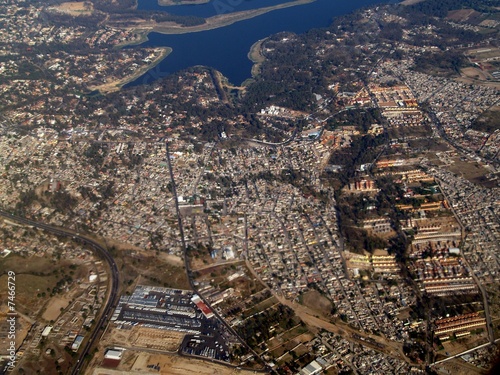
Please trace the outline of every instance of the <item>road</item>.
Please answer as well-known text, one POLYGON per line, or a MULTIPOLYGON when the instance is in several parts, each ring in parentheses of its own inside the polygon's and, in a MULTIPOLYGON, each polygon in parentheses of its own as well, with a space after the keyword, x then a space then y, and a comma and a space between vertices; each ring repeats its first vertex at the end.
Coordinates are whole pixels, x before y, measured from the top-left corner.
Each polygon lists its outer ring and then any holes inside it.
MULTIPOLYGON (((488 296, 484 286, 479 279, 475 273, 474 270, 469 263, 465 254, 465 246, 467 238, 467 234, 464 237, 465 229, 460 219, 460 217, 455 210, 452 204, 450 205, 451 210, 456 220, 459 224, 461 228, 462 236, 461 250, 463 255, 462 258, 474 281, 478 287, 481 293, 483 300, 484 313, 486 321, 486 326, 489 340, 492 345, 495 339, 494 337, 493 326, 489 307, 488 296)), ((448 202, 452 202, 446 193, 442 186, 443 182, 437 178, 435 179, 443 195, 448 202)))
MULTIPOLYGON (((266 146, 284 146, 289 144, 295 140, 298 133, 298 129, 297 126, 294 130, 292 135, 287 139, 281 142, 269 142, 261 140, 255 139, 245 138, 241 138, 245 141, 251 142, 266 146)), ((325 124, 331 118, 349 109, 343 109, 332 114, 326 118, 322 120, 313 117, 315 112, 304 116, 303 119, 308 119, 313 120, 320 124, 325 124)), ((297 141, 313 142, 321 138, 324 131, 326 125, 322 125, 320 130, 318 134, 315 138, 309 139, 300 139, 297 141)))
POLYGON ((85 360, 91 349, 102 333, 101 330, 105 325, 108 318, 112 312, 114 307, 118 300, 119 279, 119 272, 116 264, 113 258, 105 248, 92 239, 68 229, 53 226, 14 215, 6 211, 0 210, 0 216, 19 223, 42 229, 56 235, 69 237, 79 241, 93 250, 108 263, 111 273, 110 282, 110 286, 107 300, 99 318, 96 322, 84 347, 80 351, 75 365, 70 373, 72 375, 76 375, 81 373, 85 365, 85 360))
POLYGON ((466 354, 471 353, 482 348, 488 347, 492 343, 486 343, 484 344, 483 344, 473 348, 459 353, 448 357, 442 360, 437 361, 429 365, 432 367, 456 358, 461 357, 461 356, 466 354))
MULTIPOLYGON (((282 304, 287 306, 292 309, 295 313, 303 322, 312 327, 323 329, 341 336, 345 339, 351 342, 366 345, 377 351, 406 362, 412 364, 408 357, 405 356, 403 350, 403 344, 386 338, 381 336, 372 335, 362 332, 346 323, 338 321, 333 323, 323 317, 319 316, 317 312, 304 305, 299 304, 295 301, 291 301, 280 295, 278 291, 269 289, 273 296, 282 304), (370 345, 368 340, 372 340, 381 346, 370 345), (357 335, 361 339, 356 338, 355 335, 357 335)), ((249 260, 246 260, 246 265, 256 280, 258 280, 263 286, 268 287, 260 278, 258 274, 253 269, 249 260)))
POLYGON ((241 345, 245 347, 254 357, 257 361, 261 362, 265 367, 261 370, 257 370, 257 372, 269 372, 269 370, 261 358, 220 315, 203 296, 202 294, 197 292, 197 288, 192 277, 192 270, 190 269, 189 260, 187 254, 187 245, 185 240, 182 219, 180 212, 175 180, 171 161, 168 141, 165 142, 166 148, 166 159, 168 166, 170 178, 172 186, 172 192, 174 199, 176 211, 184 258, 184 263, 189 283, 191 288, 212 311, 214 315, 226 328, 230 333, 240 341, 241 345))

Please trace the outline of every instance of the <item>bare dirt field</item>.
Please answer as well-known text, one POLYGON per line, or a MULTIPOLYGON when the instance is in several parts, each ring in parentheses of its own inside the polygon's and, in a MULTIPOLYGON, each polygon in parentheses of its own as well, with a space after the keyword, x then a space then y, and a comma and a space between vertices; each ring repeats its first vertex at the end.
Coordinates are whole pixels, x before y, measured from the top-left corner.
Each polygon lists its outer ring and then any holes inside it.
MULTIPOLYGON (((106 369, 98 368, 89 373, 96 375, 107 375, 146 374, 151 373, 167 375, 184 375, 188 374, 205 375, 229 375, 234 374, 249 375, 254 373, 254 371, 243 370, 239 370, 235 368, 193 358, 182 357, 175 355, 158 354, 143 352, 134 352, 132 356, 128 355, 122 362, 117 370, 106 369), (149 365, 158 365, 160 369, 156 370, 146 367, 149 365)), ((130 351, 125 352, 130 354, 130 351)))
POLYGON ((42 316, 42 318, 48 321, 52 321, 51 320, 55 321, 57 319, 61 312, 61 308, 65 308, 68 306, 69 302, 68 300, 61 298, 57 297, 53 297, 48 304, 48 305, 42 316))
MULTIPOLYGON (((493 78, 489 73, 475 67, 468 67, 461 69, 461 73, 460 77, 456 78, 457 81, 467 84, 477 84, 483 86, 495 88, 500 89, 500 82, 491 79, 493 78)), ((486 71, 490 69, 485 68, 486 71)), ((483 69, 485 66, 483 63, 483 69)))
POLYGON ((487 340, 485 333, 476 335, 472 335, 462 339, 454 341, 447 341, 442 343, 445 350, 441 352, 446 352, 450 355, 454 355, 470 349, 474 347, 482 344, 488 341, 487 340))
POLYGON ((184 260, 179 257, 175 255, 169 254, 162 252, 161 252, 158 258, 168 263, 179 267, 183 267, 184 265, 184 260))
MULTIPOLYGON (((27 335, 28 332, 31 327, 31 323, 24 319, 23 316, 18 316, 16 321, 15 344, 16 348, 20 348, 19 347, 27 335)), ((7 321, 8 316, 7 314, 8 310, 6 305, 1 307, 0 316, 0 327, 6 331, 10 328, 7 321)), ((0 353, 8 353, 8 349, 10 345, 10 340, 7 336, 0 338, 0 353)))
POLYGON ((201 360, 176 356, 168 356, 155 354, 141 353, 132 367, 132 370, 139 371, 143 371, 147 370, 147 365, 159 363, 160 369, 159 374, 180 375, 189 374, 208 375, 246 373, 254 373, 249 371, 243 372, 236 371, 235 369, 201 360))
POLYGON ((54 9, 60 12, 75 16, 82 15, 90 15, 93 11, 93 7, 91 2, 66 2, 54 7, 54 9))
POLYGON ((478 80, 473 78, 467 77, 461 76, 463 77, 456 78, 456 81, 467 84, 475 84, 487 87, 496 88, 496 89, 500 89, 500 82, 486 81, 478 80))
POLYGON ((321 295, 317 290, 311 290, 303 294, 302 301, 304 305, 319 313, 321 316, 327 317, 331 314, 332 304, 328 299, 321 295))
MULTIPOLYGON (((16 270, 16 310, 20 312, 25 313, 31 317, 35 317, 45 303, 46 299, 37 295, 41 292, 45 292, 47 288, 51 289, 58 280, 53 276, 37 276, 29 274, 19 274, 16 270)), ((0 297, 3 301, 7 301, 7 275, 2 275, 0 278, 0 297)))
POLYGON ((136 347, 151 348, 168 351, 177 351, 184 337, 183 333, 172 331, 165 331, 148 328, 137 328, 129 337, 130 342, 136 347))
POLYGON ((463 161, 457 157, 453 159, 454 163, 449 166, 449 170, 454 173, 474 183, 478 183, 483 185, 487 187, 496 185, 496 183, 492 184, 483 177, 491 172, 481 165, 473 162, 463 161))
POLYGON ((463 69, 462 68, 461 72, 465 77, 481 80, 486 80, 487 78, 486 74, 481 70, 477 68, 473 67, 468 67, 463 69))
POLYGON ((447 18, 457 22, 464 22, 468 20, 471 17, 478 15, 479 13, 472 9, 460 9, 458 10, 454 10, 449 12, 447 18))
POLYGON ((136 326, 131 329, 123 329, 113 328, 109 329, 105 338, 102 343, 103 346, 118 346, 144 348, 173 352, 177 351, 184 337, 184 333, 172 331, 167 331, 149 328, 140 327, 136 326))
POLYGON ((458 358, 457 359, 451 360, 442 364, 441 364, 435 368, 443 370, 438 373, 444 373, 458 375, 467 375, 486 374, 489 372, 485 369, 481 369, 465 362, 462 359, 458 358))
POLYGON ((99 242, 103 245, 113 249, 113 255, 121 271, 121 275, 126 284, 129 292, 132 291, 137 283, 142 283, 150 285, 184 289, 190 289, 190 288, 183 262, 179 257, 161 252, 157 254, 152 251, 146 251, 131 245, 108 239, 98 238, 99 242))

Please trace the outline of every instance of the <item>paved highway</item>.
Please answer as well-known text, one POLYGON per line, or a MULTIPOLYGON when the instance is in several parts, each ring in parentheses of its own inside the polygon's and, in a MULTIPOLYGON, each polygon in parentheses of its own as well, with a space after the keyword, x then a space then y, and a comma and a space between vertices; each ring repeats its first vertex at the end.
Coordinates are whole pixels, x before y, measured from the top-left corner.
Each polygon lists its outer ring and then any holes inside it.
POLYGON ((119 278, 119 272, 116 264, 114 260, 107 250, 89 237, 80 234, 67 229, 56 227, 14 215, 6 211, 0 210, 0 216, 19 223, 46 230, 48 232, 62 236, 71 237, 76 240, 91 248, 107 262, 111 271, 111 280, 110 291, 106 303, 100 317, 97 321, 85 345, 77 357, 77 361, 70 374, 75 375, 79 374, 84 367, 86 357, 92 347, 101 334, 101 328, 103 328, 108 318, 112 312, 118 300, 119 278))

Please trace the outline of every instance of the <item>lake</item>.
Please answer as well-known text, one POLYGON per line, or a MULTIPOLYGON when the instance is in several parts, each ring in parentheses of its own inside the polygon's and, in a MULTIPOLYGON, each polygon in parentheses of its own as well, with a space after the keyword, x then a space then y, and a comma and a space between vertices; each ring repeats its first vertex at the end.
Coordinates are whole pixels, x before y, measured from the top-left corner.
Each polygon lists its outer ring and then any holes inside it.
POLYGON ((219 14, 229 13, 271 6, 286 3, 292 0, 212 0, 208 3, 197 5, 159 6, 157 0, 138 0, 138 10, 154 10, 165 11, 172 14, 181 15, 193 15, 206 18, 219 14))
MULTIPOLYGON (((396 1, 372 0, 318 0, 312 3, 276 10, 259 16, 216 29, 192 33, 173 35, 168 35, 157 33, 149 33, 149 40, 140 45, 146 47, 167 46, 173 48, 172 53, 156 67, 126 86, 145 84, 164 76, 192 66, 201 65, 213 67, 220 71, 235 85, 239 85, 251 76, 252 63, 247 56, 252 45, 257 41, 273 34, 283 31, 302 33, 313 28, 324 27, 328 26, 335 17, 346 14, 363 7, 396 1)), ((224 4, 236 11, 258 8, 288 2, 281 0, 213 0, 209 3, 200 5, 189 5, 164 7, 157 4, 157 0, 139 0, 138 9, 143 9, 168 11, 173 14, 192 15, 205 17, 216 14, 216 8, 231 11, 227 8, 220 8, 224 4)))

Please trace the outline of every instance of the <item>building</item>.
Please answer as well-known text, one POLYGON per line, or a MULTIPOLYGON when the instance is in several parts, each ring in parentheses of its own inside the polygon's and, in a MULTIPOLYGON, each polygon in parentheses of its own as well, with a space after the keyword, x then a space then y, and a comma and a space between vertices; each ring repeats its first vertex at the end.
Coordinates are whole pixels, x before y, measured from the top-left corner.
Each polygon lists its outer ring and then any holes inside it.
POLYGON ((322 371, 323 367, 315 360, 314 360, 302 369, 298 374, 299 375, 313 375, 318 374, 322 371))
POLYGON ((75 339, 72 345, 71 349, 75 352, 77 352, 82 343, 84 339, 84 336, 80 335, 78 335, 75 339))
POLYGON ((214 315, 211 309, 203 302, 199 296, 195 294, 192 298, 191 300, 205 316, 208 319, 212 318, 214 315))
POLYGON ((460 253, 460 249, 458 248, 449 248, 449 252, 450 254, 459 255, 460 253))
POLYGON ((106 351, 104 357, 102 364, 105 367, 117 367, 121 361, 124 350, 125 349, 117 348, 111 348, 106 351))
POLYGON ((51 326, 46 326, 43 331, 42 333, 42 337, 48 337, 48 336, 50 333, 53 327, 51 326))

